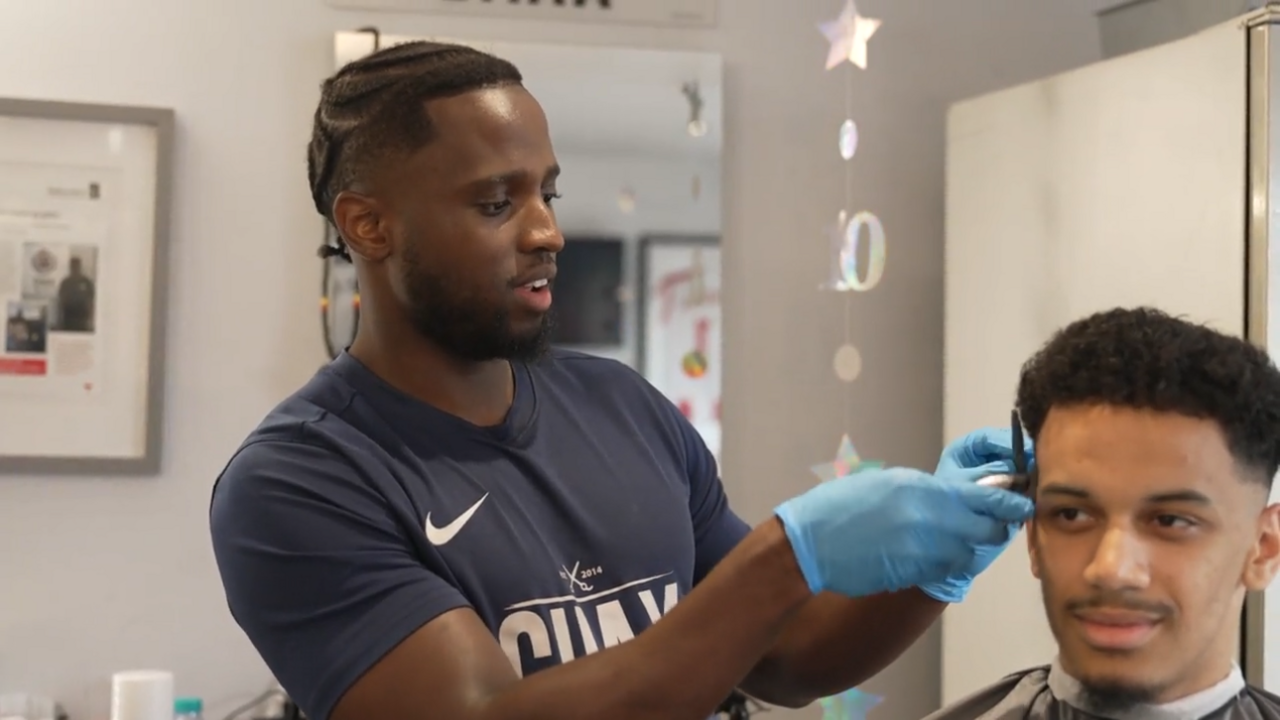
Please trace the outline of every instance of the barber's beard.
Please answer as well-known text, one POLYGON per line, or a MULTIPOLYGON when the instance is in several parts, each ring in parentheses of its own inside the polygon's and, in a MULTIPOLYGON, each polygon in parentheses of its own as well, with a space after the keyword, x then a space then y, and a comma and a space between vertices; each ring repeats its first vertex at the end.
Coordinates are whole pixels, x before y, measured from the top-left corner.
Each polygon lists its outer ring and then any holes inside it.
POLYGON ((462 361, 477 362, 501 359, 523 362, 531 362, 541 359, 549 349, 552 318, 549 312, 534 331, 520 334, 512 331, 509 313, 492 299, 460 289, 458 282, 422 267, 415 257, 406 257, 404 282, 410 304, 409 321, 417 332, 449 354, 462 361))

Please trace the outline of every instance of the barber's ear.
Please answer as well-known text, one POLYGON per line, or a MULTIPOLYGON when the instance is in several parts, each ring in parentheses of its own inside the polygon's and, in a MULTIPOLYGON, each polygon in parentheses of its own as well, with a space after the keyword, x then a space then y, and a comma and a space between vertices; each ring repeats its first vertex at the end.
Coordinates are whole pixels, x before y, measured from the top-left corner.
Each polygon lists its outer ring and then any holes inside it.
POLYGON ((1266 507, 1259 516, 1256 539, 1245 567, 1242 580, 1245 587, 1252 592, 1267 589, 1280 568, 1280 504, 1274 504, 1266 507))
POLYGON ((351 254, 370 262, 376 262, 384 259, 391 254, 391 239, 387 231, 379 202, 375 198, 353 191, 348 190, 338 194, 333 205, 333 213, 334 223, 351 254))
POLYGON ((1027 521, 1025 525, 1025 534, 1027 538, 1028 547, 1032 576, 1040 580, 1040 559, 1038 555, 1037 546, 1035 541, 1036 527, 1034 518, 1027 521))

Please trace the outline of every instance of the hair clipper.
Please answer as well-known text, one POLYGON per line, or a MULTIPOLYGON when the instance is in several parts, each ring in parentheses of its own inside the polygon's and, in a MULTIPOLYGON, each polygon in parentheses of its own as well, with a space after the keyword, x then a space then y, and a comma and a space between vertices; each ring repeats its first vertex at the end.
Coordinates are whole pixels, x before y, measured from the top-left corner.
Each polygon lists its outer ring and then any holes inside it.
POLYGON ((1028 469, 1021 420, 1018 412, 1015 408, 1011 413, 1012 444, 1014 472, 1010 473, 986 476, 977 481, 978 485, 1003 488, 1010 491, 1029 496, 1033 495, 1033 478, 1028 469))

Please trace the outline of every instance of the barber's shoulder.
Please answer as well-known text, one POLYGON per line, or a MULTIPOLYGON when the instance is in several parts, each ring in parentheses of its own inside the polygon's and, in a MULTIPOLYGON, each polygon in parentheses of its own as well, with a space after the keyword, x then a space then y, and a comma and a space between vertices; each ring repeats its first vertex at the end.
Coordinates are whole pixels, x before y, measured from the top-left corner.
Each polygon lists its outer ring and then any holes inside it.
POLYGON ((615 359, 562 348, 552 348, 543 359, 530 365, 534 370, 550 376, 561 376, 578 379, 586 382, 613 381, 623 380, 629 382, 640 376, 631 367, 620 361, 615 359))
POLYGON ((308 431, 307 422, 273 412, 235 448, 215 479, 214 490, 215 497, 224 486, 250 482, 256 477, 294 471, 310 472, 317 469, 328 470, 342 461, 339 454, 334 448, 328 448, 308 431))
POLYGON ((533 372, 556 387, 571 392, 587 393, 601 403, 613 398, 616 403, 634 409, 639 404, 650 404, 658 408, 667 402, 660 392, 636 369, 616 359, 592 355, 575 351, 557 348, 552 350, 544 360, 532 366, 533 372))
POLYGON ((702 452, 706 452, 701 437, 678 407, 637 370, 617 360, 557 348, 535 371, 542 374, 551 391, 566 394, 565 403, 579 413, 595 413, 592 422, 603 430, 625 417, 625 431, 630 438, 638 428, 654 445, 668 448, 681 463, 686 463, 691 448, 703 447, 702 452))
POLYGON ((210 498, 210 513, 215 514, 224 508, 236 513, 242 505, 266 503, 260 512, 285 503, 294 504, 308 497, 331 496, 337 501, 349 493, 361 490, 362 478, 369 473, 351 459, 358 456, 368 461, 377 455, 371 448, 362 446, 361 438, 347 429, 333 429, 334 419, 320 412, 308 417, 309 408, 303 406, 291 412, 272 411, 232 452, 214 480, 210 498))
POLYGON ((342 486, 352 483, 355 475, 332 451, 295 440, 253 439, 241 445, 214 481, 209 504, 210 528, 216 548, 221 549, 223 544, 248 535, 273 535, 281 525, 298 526, 299 517, 317 510, 317 500, 327 505, 341 505, 348 494, 342 486))
POLYGON ((308 476, 327 475, 344 464, 338 453, 317 443, 305 441, 299 438, 284 438, 254 437, 247 440, 236 449, 217 477, 215 483, 215 496, 226 486, 241 483, 251 483, 269 476, 288 476, 302 472, 308 476))
POLYGON ((305 386, 273 407, 233 451, 215 479, 213 491, 216 498, 223 486, 254 482, 252 478, 284 472, 298 472, 308 475, 330 476, 336 471, 350 472, 353 468, 347 458, 354 454, 371 457, 377 445, 345 415, 353 396, 346 385, 335 380, 330 373, 322 371, 305 386))

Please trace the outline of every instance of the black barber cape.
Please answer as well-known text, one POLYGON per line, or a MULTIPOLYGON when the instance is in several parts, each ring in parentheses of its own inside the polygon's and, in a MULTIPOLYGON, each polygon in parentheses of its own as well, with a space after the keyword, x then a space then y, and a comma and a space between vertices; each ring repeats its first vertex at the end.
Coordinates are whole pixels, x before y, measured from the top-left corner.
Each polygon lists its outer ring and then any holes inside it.
POLYGON ((1089 708, 1080 684, 1064 672, 1056 661, 1053 665, 1034 668, 1008 676, 1002 680, 928 716, 925 720, 1280 720, 1280 696, 1245 684, 1238 667, 1222 682, 1202 692, 1165 705, 1144 705, 1119 713, 1098 712, 1089 708))

